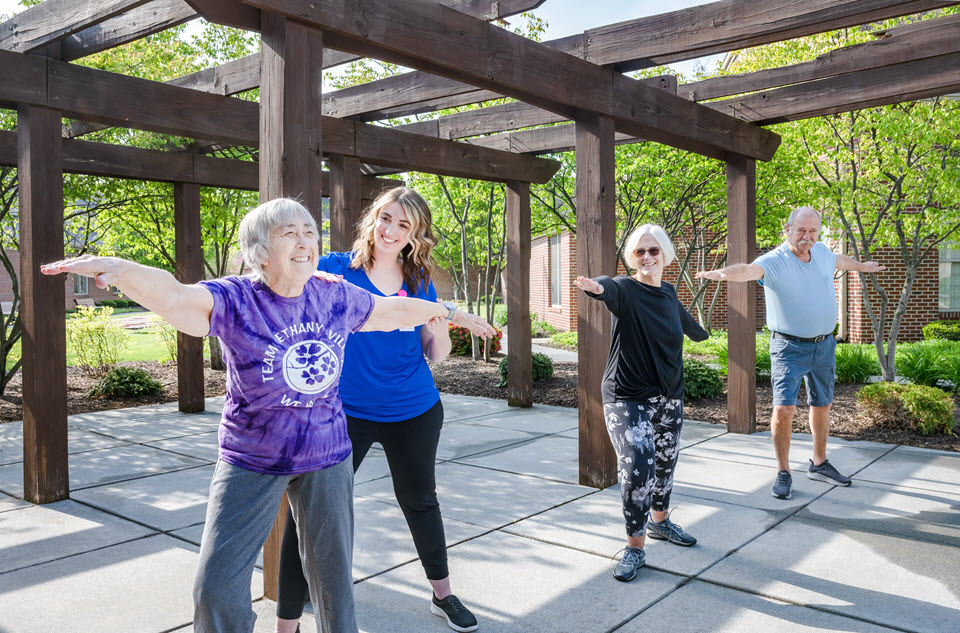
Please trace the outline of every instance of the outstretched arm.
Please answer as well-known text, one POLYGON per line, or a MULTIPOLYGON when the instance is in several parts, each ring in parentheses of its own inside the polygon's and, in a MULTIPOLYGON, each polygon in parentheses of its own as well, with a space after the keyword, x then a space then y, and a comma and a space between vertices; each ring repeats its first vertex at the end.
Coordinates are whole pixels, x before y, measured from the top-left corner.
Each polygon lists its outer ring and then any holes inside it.
POLYGON ((885 270, 884 266, 875 261, 869 261, 861 262, 851 257, 839 253, 836 257, 836 262, 835 266, 837 270, 842 270, 873 273, 885 270))
MULTIPOLYGON (((391 331, 399 328, 412 327, 425 324, 436 317, 446 317, 449 311, 442 304, 408 297, 375 297, 373 310, 369 318, 360 331, 391 331)), ((485 339, 494 337, 496 333, 492 326, 478 316, 457 309, 451 322, 468 329, 475 335, 485 339)))
POLYGON ((94 278, 98 287, 103 288, 112 285, 144 307, 160 316, 178 330, 191 336, 207 336, 210 328, 210 316, 214 306, 212 294, 202 286, 181 284, 168 272, 156 268, 145 266, 119 258, 85 255, 80 257, 50 263, 41 266, 41 273, 48 275, 71 273, 94 278))
POLYGON ((602 294, 604 289, 602 285, 592 279, 582 276, 578 276, 574 282, 577 287, 582 290, 597 295, 602 294))
POLYGON ((696 273, 695 279, 708 279, 717 281, 740 282, 754 281, 763 279, 764 275, 764 269, 760 266, 756 264, 734 264, 726 267, 710 271, 701 271, 696 273))

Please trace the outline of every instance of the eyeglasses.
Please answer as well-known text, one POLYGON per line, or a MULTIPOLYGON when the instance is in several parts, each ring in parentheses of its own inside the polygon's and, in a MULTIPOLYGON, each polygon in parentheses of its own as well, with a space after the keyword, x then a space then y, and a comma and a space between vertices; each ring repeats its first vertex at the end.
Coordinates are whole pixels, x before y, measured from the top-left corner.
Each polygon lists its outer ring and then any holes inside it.
POLYGON ((647 249, 643 248, 637 248, 634 252, 637 258, 641 258, 645 256, 648 252, 652 257, 656 257, 660 255, 661 249, 658 247, 651 247, 647 249))

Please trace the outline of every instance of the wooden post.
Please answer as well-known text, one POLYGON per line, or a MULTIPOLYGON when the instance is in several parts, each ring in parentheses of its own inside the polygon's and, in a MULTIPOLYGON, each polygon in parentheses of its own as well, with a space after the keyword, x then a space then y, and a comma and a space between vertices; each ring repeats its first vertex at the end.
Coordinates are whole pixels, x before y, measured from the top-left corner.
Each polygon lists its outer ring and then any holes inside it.
POLYGON ((356 227, 362 216, 363 210, 360 163, 356 159, 340 155, 331 155, 328 162, 330 170, 330 250, 334 252, 345 252, 350 250, 356 236, 356 227))
MULTIPOLYGON (((599 116, 590 116, 576 122, 576 177, 578 274, 588 277, 616 274, 614 125, 612 119, 599 116)), ((604 419, 600 388, 610 343, 610 314, 601 303, 590 298, 580 298, 578 309, 579 484, 604 488, 617 482, 616 457, 608 436, 604 419)))
MULTIPOLYGON (((195 284, 203 278, 203 257, 200 214, 200 185, 178 182, 174 186, 175 224, 175 275, 178 281, 185 284, 195 284)), ((178 403, 180 412, 191 413, 205 411, 205 400, 203 358, 203 338, 191 336, 177 332, 178 403)))
POLYGON ((64 259, 64 245, 61 117, 59 112, 30 106, 21 106, 18 111, 18 161, 22 311, 24 495, 27 500, 41 505, 69 498, 67 437, 66 356, 65 301, 65 283, 72 282, 72 277, 45 276, 40 273, 40 264, 64 259))
MULTIPOLYGON (((729 283, 727 287, 728 299, 728 431, 736 433, 753 433, 756 429, 756 294, 758 286, 755 282, 729 283)), ((732 154, 727 161, 728 239, 728 264, 752 262, 756 256, 756 160, 732 154)))
MULTIPOLYGON (((320 227, 322 223, 321 156, 322 50, 323 42, 321 33, 263 10, 261 19, 260 155, 260 201, 264 202, 279 197, 298 198, 314 216, 320 227)), ((276 601, 278 590, 279 556, 288 505, 284 496, 273 530, 264 547, 264 596, 276 601)))
POLYGON ((530 184, 511 181, 506 186, 506 209, 508 329, 509 334, 508 357, 508 402, 509 406, 532 407, 532 346, 529 302, 530 294, 531 221, 530 208, 530 184))

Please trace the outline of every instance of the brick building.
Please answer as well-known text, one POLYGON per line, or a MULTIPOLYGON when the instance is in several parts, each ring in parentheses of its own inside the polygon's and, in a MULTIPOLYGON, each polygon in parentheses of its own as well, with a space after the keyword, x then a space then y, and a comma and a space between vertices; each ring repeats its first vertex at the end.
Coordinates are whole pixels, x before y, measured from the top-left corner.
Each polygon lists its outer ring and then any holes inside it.
MULTIPOLYGON (((577 327, 577 310, 579 291, 573 283, 577 275, 577 258, 576 235, 565 231, 557 235, 534 238, 531 244, 531 274, 530 309, 539 319, 549 323, 561 331, 575 331, 577 327)), ((948 294, 949 285, 941 284, 941 276, 946 268, 934 253, 923 263, 918 272, 902 323, 898 340, 902 342, 921 340, 923 325, 938 319, 960 317, 960 305, 952 310, 948 294)), ((838 294, 840 332, 848 342, 863 343, 873 341, 870 320, 863 305, 858 273, 850 273, 846 283, 841 276, 835 283, 838 294)), ((874 258, 888 268, 881 274, 886 292, 891 293, 887 324, 891 321, 906 272, 896 248, 875 249, 874 258)), ((683 282, 677 283, 680 265, 675 261, 665 269, 664 279, 676 285, 679 299, 689 308, 692 302, 692 294, 683 282)), ((727 320, 726 284, 721 283, 711 321, 718 327, 725 328, 727 320)), ((762 289, 757 289, 757 329, 765 325, 765 309, 762 289)), ((871 290, 870 296, 876 301, 876 292, 871 290)), ((960 295, 954 303, 960 304, 960 295)), ((712 297, 712 288, 707 294, 712 297)), ((957 265, 960 270, 960 256, 957 265)))

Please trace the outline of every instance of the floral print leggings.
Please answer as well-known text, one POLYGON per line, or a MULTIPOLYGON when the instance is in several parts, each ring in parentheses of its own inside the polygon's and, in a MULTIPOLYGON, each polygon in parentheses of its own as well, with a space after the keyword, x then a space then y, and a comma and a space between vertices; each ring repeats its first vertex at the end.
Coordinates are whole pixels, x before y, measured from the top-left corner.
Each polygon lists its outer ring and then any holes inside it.
POLYGON ((674 480, 674 471, 678 456, 683 417, 683 400, 657 396, 641 401, 623 401, 603 405, 606 426, 618 458, 619 476, 627 535, 631 537, 643 537, 649 510, 667 511, 674 480))

